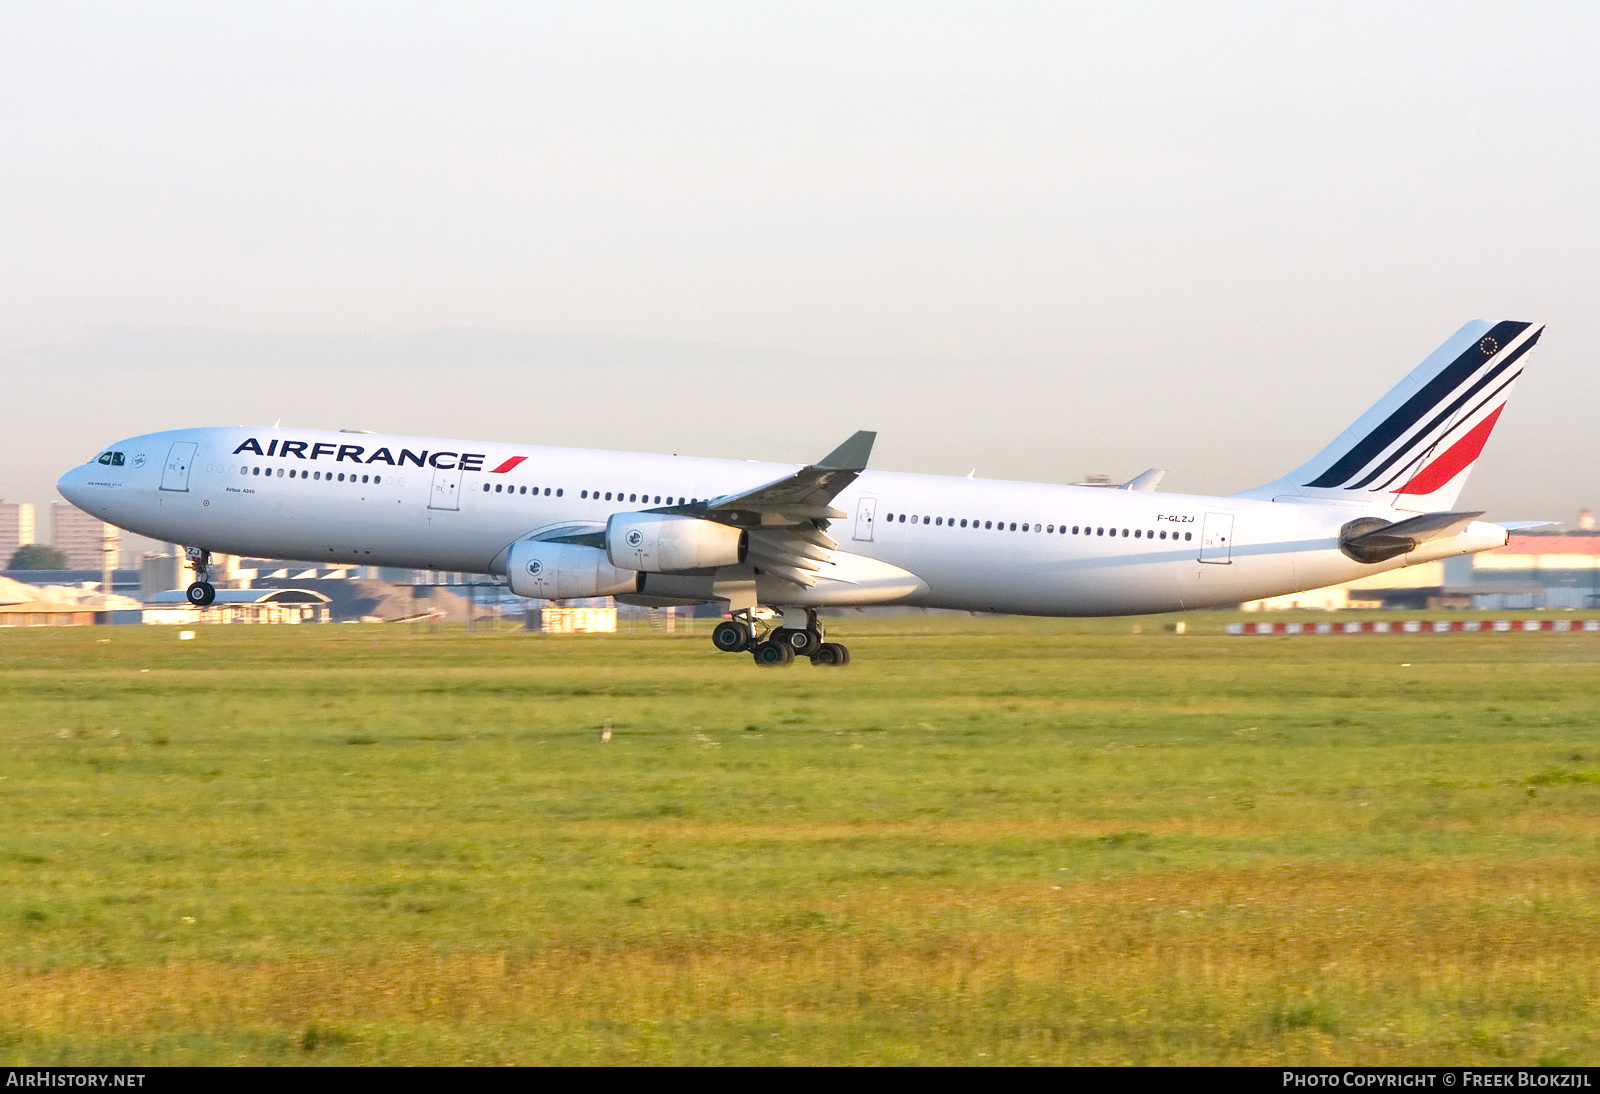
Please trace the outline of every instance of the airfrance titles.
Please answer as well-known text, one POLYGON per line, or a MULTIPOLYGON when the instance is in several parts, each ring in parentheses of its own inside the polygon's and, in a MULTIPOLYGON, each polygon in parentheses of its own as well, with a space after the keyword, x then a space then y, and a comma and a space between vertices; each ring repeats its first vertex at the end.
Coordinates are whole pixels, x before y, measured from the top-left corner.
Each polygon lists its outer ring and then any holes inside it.
POLYGON ((418 453, 402 447, 397 456, 387 447, 380 447, 370 453, 361 445, 272 439, 264 450, 256 438, 250 437, 234 449, 233 454, 251 453, 263 457, 294 458, 317 461, 330 456, 332 462, 353 462, 359 464, 387 464, 391 466, 404 466, 410 464, 448 470, 479 471, 486 457, 482 454, 422 450, 418 453))

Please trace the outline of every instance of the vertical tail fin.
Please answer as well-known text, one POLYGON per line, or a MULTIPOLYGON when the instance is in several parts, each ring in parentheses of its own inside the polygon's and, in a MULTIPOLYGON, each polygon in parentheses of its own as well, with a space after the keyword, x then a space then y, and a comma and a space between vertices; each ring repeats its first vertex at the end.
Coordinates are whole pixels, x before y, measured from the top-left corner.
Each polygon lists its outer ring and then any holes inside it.
POLYGON ((1538 340, 1544 327, 1527 322, 1478 320, 1464 326, 1315 458, 1281 479, 1235 496, 1285 500, 1317 498, 1352 502, 1416 512, 1451 510, 1523 369, 1521 358, 1538 340))

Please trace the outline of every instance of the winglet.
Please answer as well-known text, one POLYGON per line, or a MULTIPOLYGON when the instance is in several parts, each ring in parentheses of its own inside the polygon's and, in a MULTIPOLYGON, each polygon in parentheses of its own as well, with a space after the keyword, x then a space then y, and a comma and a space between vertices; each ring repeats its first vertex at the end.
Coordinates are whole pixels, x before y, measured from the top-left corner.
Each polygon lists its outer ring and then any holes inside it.
POLYGON ((859 431, 813 466, 823 469, 860 471, 866 468, 876 436, 875 431, 859 431))
POLYGON ((1126 491, 1154 492, 1166 473, 1164 469, 1150 468, 1117 488, 1126 491))

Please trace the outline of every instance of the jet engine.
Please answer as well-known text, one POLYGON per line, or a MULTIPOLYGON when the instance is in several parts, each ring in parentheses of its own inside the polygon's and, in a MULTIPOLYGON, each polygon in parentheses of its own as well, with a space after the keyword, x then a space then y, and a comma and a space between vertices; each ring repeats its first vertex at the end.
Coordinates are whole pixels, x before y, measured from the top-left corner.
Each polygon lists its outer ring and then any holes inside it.
POLYGON ((518 541, 510 547, 507 557, 507 574, 512 591, 523 597, 558 600, 636 593, 643 575, 635 571, 618 569, 609 564, 605 552, 598 548, 572 544, 534 541, 518 541))
POLYGON ((674 515, 633 512, 615 514, 609 519, 606 534, 606 552, 613 566, 644 572, 672 572, 736 565, 745 559, 748 547, 748 532, 712 521, 674 515))

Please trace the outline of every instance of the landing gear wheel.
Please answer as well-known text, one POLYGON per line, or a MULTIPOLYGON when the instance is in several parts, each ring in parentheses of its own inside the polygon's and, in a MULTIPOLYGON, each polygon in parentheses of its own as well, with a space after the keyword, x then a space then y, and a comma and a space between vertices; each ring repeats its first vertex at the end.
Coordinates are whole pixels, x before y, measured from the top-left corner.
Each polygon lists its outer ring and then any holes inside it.
POLYGON ((755 646, 752 652, 756 664, 764 666, 776 666, 792 664, 794 658, 794 652, 788 645, 777 642, 765 641, 755 646))
POLYGON ((788 646, 796 656, 810 656, 821 643, 821 636, 813 630, 793 628, 780 628, 771 634, 771 640, 788 646))
POLYGON ((723 621, 714 628, 711 641, 720 652, 741 652, 751 647, 751 632, 745 624, 735 621, 723 621))
POLYGON ((826 642, 818 646, 815 652, 810 655, 811 662, 815 665, 841 667, 848 664, 850 659, 848 648, 839 643, 826 642))
POLYGON ((196 607, 205 607, 210 605, 216 600, 216 589, 207 581, 196 581, 187 587, 186 596, 188 603, 196 607))

